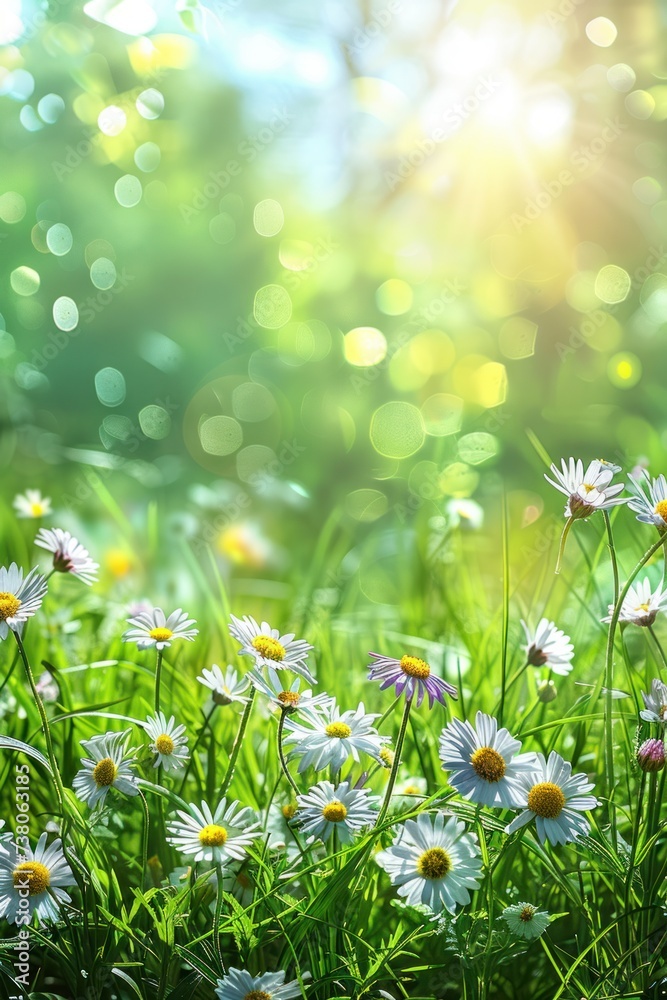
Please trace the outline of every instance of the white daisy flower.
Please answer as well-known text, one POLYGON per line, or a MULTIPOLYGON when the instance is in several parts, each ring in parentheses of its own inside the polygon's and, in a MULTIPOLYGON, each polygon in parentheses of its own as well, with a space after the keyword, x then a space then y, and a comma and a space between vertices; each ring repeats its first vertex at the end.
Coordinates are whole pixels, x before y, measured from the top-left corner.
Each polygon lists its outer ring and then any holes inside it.
POLYGON ((408 820, 401 826, 392 846, 376 854, 376 860, 389 875, 393 883, 399 886, 398 893, 410 906, 423 905, 438 913, 445 909, 454 914, 457 904, 466 905, 470 900, 469 890, 478 890, 481 873, 477 836, 466 832, 465 824, 454 817, 448 818, 440 812, 431 817, 428 813, 420 813, 416 820, 408 820))
POLYGON ((12 563, 9 568, 0 567, 0 639, 6 639, 10 629, 20 635, 25 622, 39 610, 47 590, 47 583, 36 567, 23 579, 23 570, 17 567, 16 563, 12 563))
POLYGON ((218 980, 215 992, 219 1000, 288 1000, 301 995, 301 987, 297 981, 285 982, 285 972, 267 973, 254 977, 249 972, 231 967, 223 978, 218 980))
POLYGON ((193 642, 199 631, 190 627, 196 623, 194 619, 189 619, 187 613, 180 608, 172 612, 167 619, 161 608, 154 608, 149 611, 140 613, 135 617, 127 620, 132 627, 123 634, 123 641, 135 642, 139 650, 145 650, 154 647, 159 651, 169 647, 175 639, 183 639, 193 642))
POLYGON ((641 469, 637 476, 631 476, 628 482, 628 490, 635 495, 628 502, 628 507, 636 513, 638 521, 654 525, 661 531, 667 530, 667 481, 662 474, 652 479, 645 469, 641 469))
POLYGON ((471 499, 461 498, 455 498, 448 501, 445 506, 445 510, 451 525, 474 530, 481 528, 484 520, 484 512, 482 507, 478 503, 471 499))
POLYGON ((238 672, 232 665, 228 665, 224 673, 218 664, 212 664, 211 669, 203 668, 201 676, 197 677, 198 681, 212 692, 212 700, 217 705, 228 705, 234 702, 244 704, 249 700, 243 693, 249 688, 249 681, 248 677, 239 678, 238 672))
POLYGON ((81 760, 83 766, 74 778, 72 786, 78 798, 85 802, 92 808, 99 803, 103 803, 110 788, 131 796, 138 794, 137 779, 130 765, 135 755, 126 749, 131 730, 120 733, 109 732, 80 742, 90 756, 81 760))
POLYGON ((347 780, 335 787, 330 781, 321 781, 305 794, 297 796, 298 811, 296 815, 296 821, 305 835, 315 837, 326 842, 336 829, 341 843, 347 844, 352 842, 356 833, 372 825, 377 817, 378 797, 371 794, 368 789, 353 788, 347 780))
POLYGON ((51 529, 41 528, 35 540, 35 544, 53 554, 53 567, 57 572, 70 573, 89 586, 97 580, 98 564, 92 560, 88 551, 70 532, 59 528, 51 529))
POLYGON ((268 623, 262 622, 261 627, 250 615, 239 619, 232 615, 229 627, 230 633, 241 645, 240 653, 254 657, 256 667, 280 667, 301 675, 311 684, 315 683, 315 678, 307 667, 306 660, 313 647, 304 640, 295 638, 293 633, 283 635, 276 629, 272 629, 268 623))
POLYGON ((162 711, 153 716, 149 716, 144 726, 152 741, 150 745, 151 751, 157 755, 153 767, 163 766, 166 772, 180 769, 189 758, 187 750, 188 739, 185 735, 185 725, 176 726, 173 715, 168 720, 162 711))
POLYGON ((189 806, 189 813, 179 809, 177 814, 181 819, 169 821, 167 828, 170 835, 167 839, 181 854, 194 856, 193 860, 225 865, 231 860, 242 860, 246 854, 246 849, 257 836, 258 823, 252 810, 235 802, 228 803, 223 797, 214 813, 204 801, 200 808, 193 804, 189 806))
MULTIPOLYGON (((619 622, 631 623, 641 627, 647 627, 653 624, 658 614, 667 602, 667 590, 662 590, 659 584, 653 592, 649 578, 645 578, 641 581, 630 587, 626 596, 623 601, 619 616, 619 622)), ((609 604, 609 614, 601 620, 606 623, 612 620, 615 605, 609 604)))
POLYGON ((498 731, 497 719, 478 711, 476 715, 475 728, 467 721, 453 719, 442 732, 439 743, 439 755, 444 769, 449 772, 449 782, 464 798, 483 805, 506 808, 516 808, 522 805, 522 789, 519 779, 521 775, 534 772, 536 763, 535 755, 531 753, 520 754, 521 742, 513 738, 505 727, 498 731))
POLYGON ((58 920, 60 906, 72 901, 64 887, 75 885, 75 880, 62 850, 62 845, 59 838, 47 847, 47 833, 42 833, 35 849, 19 850, 13 843, 8 850, 0 852, 0 917, 4 917, 9 923, 25 923, 26 915, 30 921, 35 911, 43 923, 58 920))
POLYGON ((536 767, 532 774, 521 775, 519 779, 522 787, 525 808, 505 829, 505 833, 512 833, 536 819, 537 834, 542 844, 546 840, 555 845, 568 842, 589 833, 590 825, 582 814, 596 807, 599 803, 595 797, 587 794, 594 786, 583 773, 572 775, 571 763, 567 762, 556 752, 552 750, 547 762, 541 753, 536 755, 536 767))
POLYGON ((287 716, 285 720, 285 743, 295 744, 290 753, 290 759, 301 756, 297 771, 301 773, 311 766, 317 771, 329 766, 337 773, 350 756, 358 763, 360 750, 381 763, 380 751, 387 741, 386 737, 379 735, 372 724, 380 713, 366 714, 364 704, 360 703, 356 710, 340 711, 334 698, 331 703, 306 719, 305 725, 287 716))
POLYGON ((556 481, 545 475, 546 480, 568 498, 565 510, 565 517, 576 519, 588 517, 596 511, 608 509, 616 505, 624 503, 626 499, 616 496, 624 490, 624 483, 611 484, 617 466, 598 460, 592 461, 585 470, 582 461, 570 458, 568 463, 561 459, 562 472, 552 463, 551 471, 556 481))
POLYGON ((408 805, 410 799, 426 797, 427 788, 427 782, 425 778, 417 776, 410 776, 405 778, 402 782, 397 783, 392 794, 394 798, 405 798, 404 804, 408 805))
POLYGON ((550 923, 550 917, 548 912, 539 910, 531 904, 523 902, 519 902, 505 908, 501 914, 501 919, 505 920, 509 929, 514 935, 527 939, 532 939, 540 937, 550 923))
POLYGON ((27 489, 24 494, 17 494, 14 499, 13 506, 17 512, 17 516, 21 518, 38 519, 52 513, 51 498, 42 496, 40 490, 34 489, 27 489))
POLYGON ((640 712, 641 718, 646 721, 667 724, 667 684, 657 678, 652 681, 650 693, 648 694, 642 692, 642 697, 646 708, 640 712))
POLYGON ((300 676, 295 677, 287 687, 282 681, 277 671, 272 667, 267 667, 266 676, 258 668, 253 668, 248 675, 249 679, 255 688, 268 698, 270 703, 281 710, 291 712, 298 710, 303 713, 312 713, 329 705, 333 699, 325 693, 314 695, 311 689, 299 690, 301 680, 300 676))
POLYGON ((534 632, 529 629, 525 621, 521 620, 521 624, 524 630, 526 641, 524 648, 528 663, 533 666, 548 666, 554 673, 565 676, 572 670, 572 660, 574 653, 574 648, 569 637, 552 622, 546 618, 542 618, 534 632))

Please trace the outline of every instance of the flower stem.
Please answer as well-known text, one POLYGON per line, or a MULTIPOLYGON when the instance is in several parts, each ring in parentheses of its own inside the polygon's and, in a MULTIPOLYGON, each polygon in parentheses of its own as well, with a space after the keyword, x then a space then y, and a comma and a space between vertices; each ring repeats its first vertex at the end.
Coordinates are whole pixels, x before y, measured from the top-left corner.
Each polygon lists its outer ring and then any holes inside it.
POLYGON ((404 740, 409 720, 412 701, 412 697, 406 699, 403 715, 395 747, 395 755, 386 790, 385 795, 375 826, 378 827, 382 824, 388 810, 391 798, 396 781, 404 740))
POLYGON ((555 571, 555 575, 560 574, 566 541, 574 519, 573 517, 569 517, 564 526, 561 536, 557 560, 555 571))
POLYGON ((221 797, 225 796, 228 790, 232 780, 237 760, 248 723, 257 690, 253 687, 248 698, 230 757, 228 767, 223 780, 221 788, 221 797))
POLYGON ((644 554, 634 568, 620 592, 614 606, 609 627, 606 652, 604 677, 605 693, 604 725, 605 729, 605 768, 608 785, 608 797, 610 809, 610 820, 613 846, 616 850, 616 816, 613 804, 614 786, 613 723, 613 697, 612 692, 613 678, 614 638, 623 602, 635 578, 644 566, 663 544, 662 535, 644 554))
POLYGON ((142 842, 142 888, 144 888, 147 868, 149 827, 150 819, 148 805, 143 792, 139 791, 139 795, 142 802, 142 806, 144 814, 144 818, 142 842))
POLYGON ((47 749, 47 753, 53 776, 63 825, 66 823, 65 810, 65 800, 63 784, 55 754, 47 716, 42 700, 37 689, 30 664, 20 636, 17 630, 13 632, 24 667, 27 678, 40 718, 47 749))
POLYGON ((217 878, 216 883, 217 890, 213 932, 214 938, 214 946, 222 974, 225 975, 225 969, 220 942, 220 920, 223 898, 223 871, 222 867, 219 863, 216 867, 217 878))
POLYGON ((619 580, 618 567, 610 518, 607 510, 603 510, 603 514, 607 533, 609 549, 614 581, 614 605, 617 604, 619 591, 619 580))
POLYGON ((163 654, 162 650, 158 649, 157 653, 155 681, 155 711, 157 715, 160 710, 160 692, 163 654))
POLYGON ((277 747, 280 764, 282 771, 296 795, 299 795, 299 789, 288 768, 284 753, 282 741, 285 720, 287 713, 286 709, 282 709, 277 731, 277 747))

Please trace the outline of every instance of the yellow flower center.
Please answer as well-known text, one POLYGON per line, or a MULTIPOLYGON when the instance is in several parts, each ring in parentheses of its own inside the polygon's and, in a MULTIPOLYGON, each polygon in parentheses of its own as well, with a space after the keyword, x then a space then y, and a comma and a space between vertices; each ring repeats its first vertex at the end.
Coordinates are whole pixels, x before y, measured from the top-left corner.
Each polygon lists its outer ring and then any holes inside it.
POLYGON ((261 990, 252 990, 246 994, 243 998, 243 1000, 271 1000, 271 994, 265 991, 261 990))
POLYGON ((407 785, 403 790, 403 795, 422 795, 421 790, 415 785, 407 785))
POLYGON ((527 923, 533 920, 536 910, 536 908, 529 904, 526 904, 519 915, 520 920, 527 923))
POLYGON ((384 767, 387 768, 391 768, 393 765, 395 757, 394 751, 387 747, 383 747, 380 751, 380 758, 384 767))
POLYGON ((452 862, 448 853, 442 847, 433 847, 426 850, 420 857, 417 862, 417 871, 424 878, 430 880, 438 880, 443 878, 448 874, 452 867, 452 862))
POLYGON ((34 860, 20 863, 13 871, 13 884, 15 888, 23 888, 27 885, 30 896, 38 895, 45 892, 50 887, 50 870, 43 864, 34 860))
POLYGON ((635 610, 638 611, 648 612, 650 607, 649 603, 644 603, 639 605, 638 605, 635 610))
POLYGON ((595 485, 584 483, 582 485, 587 494, 596 489, 595 485))
POLYGON ((344 804, 337 800, 333 800, 323 807, 322 814, 327 821, 334 823, 338 823, 344 821, 347 815, 347 809, 344 804))
POLYGON ((224 827, 214 824, 210 824, 203 827, 199 832, 199 840, 203 847, 218 847, 222 846, 226 843, 228 835, 224 827))
POLYGON ((496 783, 504 777, 506 768, 505 761, 501 754, 494 749, 489 747, 483 747, 475 750, 471 757, 471 763, 474 770, 477 775, 484 780, 491 783, 496 783))
POLYGON ((165 755, 171 755, 176 747, 173 740, 168 734, 160 734, 155 741, 155 747, 158 753, 165 755))
POLYGON ((566 799, 560 787, 552 782, 542 782, 533 786, 529 792, 527 801, 528 809, 541 817, 553 819, 559 815, 566 803, 566 799))
POLYGON ((5 620, 14 616, 21 605, 21 601, 14 595, 7 592, 0 592, 0 619, 5 620))
POLYGON ((278 701, 283 705, 287 707, 294 707, 299 703, 300 697, 299 693, 294 691, 281 691, 277 696, 278 701))
POLYGON ((171 630, 165 627, 155 627, 149 632, 150 637, 157 642, 166 642, 172 637, 173 633, 171 630))
POLYGON ((44 504, 40 502, 32 502, 30 505, 30 511, 33 518, 41 517, 44 513, 44 504))
POLYGON ((663 520, 663 521, 667 522, 667 500, 662 500, 656 505, 655 509, 655 513, 659 515, 663 520))
POLYGON ((99 761, 96 765, 93 771, 93 779, 98 787, 106 787, 112 785, 117 775, 117 766, 111 758, 107 757, 99 761))
POLYGON ((282 814, 284 818, 288 821, 293 819, 297 811, 297 806, 294 804, 287 804, 282 807, 282 814))
POLYGON ((333 722, 326 726, 325 732, 329 737, 342 739, 350 736, 352 732, 352 728, 345 723, 340 721, 333 722))
POLYGON ((428 663, 417 657, 409 655, 404 655, 400 661, 400 668, 404 674, 420 679, 425 679, 430 675, 431 669, 428 663))
POLYGON ((252 641, 252 646, 264 657, 273 661, 282 661, 285 657, 286 651, 283 645, 276 639, 272 637, 263 635, 258 635, 252 641))

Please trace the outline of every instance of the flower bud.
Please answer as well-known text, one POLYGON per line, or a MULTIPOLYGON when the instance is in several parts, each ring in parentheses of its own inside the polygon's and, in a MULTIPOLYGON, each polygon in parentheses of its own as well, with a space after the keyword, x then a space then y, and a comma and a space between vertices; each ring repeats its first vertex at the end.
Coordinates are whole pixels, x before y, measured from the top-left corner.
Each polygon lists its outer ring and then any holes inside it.
POLYGON ((662 770, 665 766, 665 748, 662 740, 652 738, 645 741, 640 747, 637 753, 637 761, 640 768, 646 772, 656 772, 662 770))
POLYGON ((556 686, 552 680, 543 680, 538 686, 537 692, 539 700, 545 703, 553 701, 557 696, 557 690, 556 686))

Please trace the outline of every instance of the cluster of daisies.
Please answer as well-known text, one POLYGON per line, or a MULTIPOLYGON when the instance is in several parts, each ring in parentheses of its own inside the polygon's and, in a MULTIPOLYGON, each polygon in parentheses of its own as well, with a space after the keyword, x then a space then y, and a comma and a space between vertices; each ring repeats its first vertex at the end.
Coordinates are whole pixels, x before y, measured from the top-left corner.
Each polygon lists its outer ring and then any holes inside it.
MULTIPOLYGON (((210 694, 211 708, 239 704, 247 715, 258 695, 278 716, 277 744, 281 767, 295 796, 281 808, 278 823, 229 798, 188 805, 166 819, 167 840, 190 864, 202 866, 215 882, 229 878, 247 858, 255 841, 268 834, 270 847, 295 845, 294 857, 327 844, 347 845, 374 828, 378 835, 397 825, 392 843, 374 855, 406 906, 422 907, 436 917, 468 904, 482 877, 482 856, 477 836, 456 816, 441 810, 424 810, 398 823, 394 814, 385 822, 400 765, 401 735, 394 749, 375 724, 380 714, 367 712, 363 702, 347 709, 326 693, 316 693, 311 644, 249 617, 232 617, 228 630, 253 665, 242 677, 234 666, 210 665, 197 679, 210 694), (370 777, 381 767, 391 772, 383 799, 368 788, 370 777), (303 791, 297 786, 297 776, 325 771, 328 775, 303 791)), ((522 752, 521 743, 492 716, 477 711, 475 724, 454 718, 439 735, 439 756, 451 787, 466 801, 507 812, 506 835, 533 823, 540 843, 564 844, 590 833, 586 813, 598 806, 590 779, 557 754, 522 752)), ((21 905, 44 921, 55 920, 75 880, 62 843, 42 835, 34 852, 17 849, 0 836, 0 914, 15 922, 21 905)), ((196 621, 180 608, 168 614, 158 607, 143 607, 130 618, 123 640, 157 653, 155 713, 142 724, 159 782, 189 766, 187 729, 159 709, 159 675, 163 655, 176 640, 195 641, 196 621)), ((72 785, 77 797, 92 809, 100 809, 111 790, 131 797, 139 794, 142 783, 130 729, 98 735, 80 742, 85 753, 72 785)), ((444 703, 457 692, 420 657, 409 653, 398 658, 370 652, 368 677, 403 701, 405 725, 412 705, 444 703)), ((553 485, 567 495, 565 539, 573 521, 622 503, 623 484, 611 482, 619 468, 597 460, 586 469, 572 459, 553 471, 553 485)), ((48 578, 34 568, 27 576, 15 564, 0 570, 0 639, 13 631, 19 638, 27 620, 37 613, 46 594, 48 578)), ((572 669, 574 645, 554 623, 543 617, 534 631, 523 621, 525 664, 566 676, 572 669)), ((41 528, 35 542, 53 555, 52 572, 68 572, 91 585, 98 568, 83 545, 66 530, 41 528)), ((219 1000, 240 1000, 249 996, 288 998, 301 993, 303 984, 285 981, 284 971, 257 976, 232 968, 217 984, 219 1000)), ((659 726, 658 735, 642 743, 636 759, 645 771, 657 771, 665 766, 664 734, 667 723, 667 685, 657 678, 643 698, 642 720, 659 726)), ((667 484, 663 476, 651 481, 644 472, 644 479, 631 482, 635 497, 627 502, 640 519, 667 532, 667 484)), ((646 579, 628 588, 617 620, 650 628, 667 597, 646 579)), ((526 938, 540 936, 551 918, 531 903, 522 902, 506 907, 501 916, 512 934, 526 938)), ((49 502, 30 490, 14 504, 22 517, 38 517, 50 512, 49 502)), ((415 779, 402 792, 418 800, 426 792, 415 779)))

